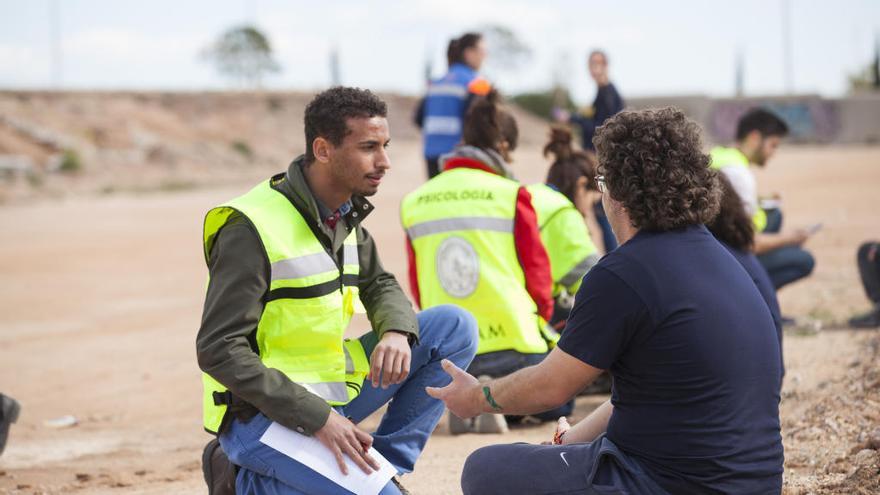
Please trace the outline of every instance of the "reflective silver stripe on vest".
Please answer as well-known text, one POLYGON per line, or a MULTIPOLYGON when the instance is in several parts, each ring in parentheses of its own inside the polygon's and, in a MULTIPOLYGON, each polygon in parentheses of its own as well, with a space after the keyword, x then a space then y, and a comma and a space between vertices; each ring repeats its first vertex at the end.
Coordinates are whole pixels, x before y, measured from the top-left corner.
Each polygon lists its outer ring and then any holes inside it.
POLYGON ((438 135, 458 135, 461 131, 462 123, 460 117, 446 116, 427 116, 424 121, 423 132, 425 134, 438 135))
POLYGON ((359 263, 357 245, 347 245, 347 244, 343 246, 343 265, 356 265, 359 263))
POLYGON ((348 402, 348 389, 345 382, 310 383, 302 383, 298 383, 309 391, 323 398, 324 400, 334 402, 348 402))
POLYGON ((345 363, 346 361, 345 368, 346 374, 350 374, 354 373, 355 369, 354 363, 349 351, 347 347, 344 345, 345 363))
POLYGON ((271 280, 295 279, 332 271, 339 271, 334 262, 327 253, 323 252, 313 254, 280 260, 271 264, 271 280))
POLYGON ((559 284, 565 287, 570 287, 580 280, 599 260, 599 255, 594 254, 585 258, 560 279, 559 284))
POLYGON ((479 230, 492 231, 506 233, 513 233, 514 222, 512 219, 508 219, 493 217, 458 217, 428 221, 412 225, 406 230, 411 240, 427 235, 460 230, 479 230))
POLYGON ((427 92, 428 96, 452 96, 464 99, 468 93, 468 89, 464 86, 457 84, 434 84, 429 87, 427 92))

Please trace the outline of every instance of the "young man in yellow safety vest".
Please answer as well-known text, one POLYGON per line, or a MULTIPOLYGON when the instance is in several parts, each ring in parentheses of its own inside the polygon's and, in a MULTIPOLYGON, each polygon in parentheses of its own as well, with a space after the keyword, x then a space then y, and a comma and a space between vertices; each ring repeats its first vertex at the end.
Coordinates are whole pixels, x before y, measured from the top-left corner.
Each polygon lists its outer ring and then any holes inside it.
MULTIPOLYGON (((204 252, 210 275, 202 322, 197 339, 198 363, 203 372, 204 429, 217 434, 222 450, 239 469, 235 485, 239 493, 331 493, 342 489, 315 471, 261 443, 260 438, 272 423, 316 439, 336 457, 341 472, 346 473, 346 457, 368 474, 379 467, 367 451, 373 445, 401 474, 410 472, 443 411, 443 403, 425 395, 424 385, 446 383, 439 361, 447 358, 467 367, 476 351, 475 321, 468 313, 449 305, 415 314, 393 275, 383 270, 373 239, 360 223, 374 209, 365 197, 375 194, 390 164, 386 151, 389 141, 386 104, 367 90, 337 87, 318 94, 305 110, 306 153, 293 161, 287 170, 257 185, 254 189, 207 212, 204 228, 204 252), (357 339, 343 339, 349 320, 362 302, 373 330, 357 339), (366 433, 356 423, 392 400, 376 432, 366 433)), ((401 493, 395 479, 381 493, 401 493)), ((210 454, 206 460, 206 478, 214 464, 210 454)))
MULTIPOLYGON (((736 143, 734 147, 716 147, 711 150, 711 166, 725 175, 742 201, 746 213, 752 217, 755 227, 754 250, 776 290, 809 275, 813 270, 815 262, 813 256, 801 246, 819 229, 819 224, 812 227, 789 230, 782 230, 782 213, 778 206, 763 208, 759 200, 756 181, 751 166, 764 167, 774 154, 781 141, 788 133, 788 125, 775 114, 766 109, 756 108, 745 113, 738 122, 736 133, 736 143)), ((793 319, 783 317, 783 324, 792 323, 793 319)))

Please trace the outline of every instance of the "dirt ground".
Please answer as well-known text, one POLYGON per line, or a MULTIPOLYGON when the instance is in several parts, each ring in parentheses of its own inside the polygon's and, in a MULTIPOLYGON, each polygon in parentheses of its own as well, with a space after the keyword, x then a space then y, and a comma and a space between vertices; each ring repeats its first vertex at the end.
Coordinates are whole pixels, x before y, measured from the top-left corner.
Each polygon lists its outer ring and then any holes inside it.
MULTIPOLYGON (((19 399, 23 411, 0 461, 0 493, 30 494, 81 493, 205 493, 200 470, 200 450, 208 438, 201 428, 199 372, 195 362, 194 339, 199 324, 206 272, 201 254, 200 223, 206 209, 249 188, 264 172, 254 171, 234 183, 174 192, 114 192, 18 201, 0 206, 0 390, 19 399), (64 428, 50 427, 45 421, 73 415, 79 424, 64 428)), ((785 336, 786 377, 781 410, 786 451, 785 493, 880 493, 878 471, 880 436, 880 379, 876 365, 880 342, 876 332, 857 332, 841 329, 847 315, 867 308, 854 262, 859 242, 880 236, 880 147, 787 147, 759 178, 762 192, 781 192, 789 226, 823 222, 825 228, 808 243, 818 262, 812 278, 780 292, 784 313, 809 318, 824 326, 820 332, 798 330, 785 336)), ((552 425, 515 430, 504 436, 448 436, 444 421, 433 435, 414 472, 403 480, 415 494, 459 493, 458 478, 466 456, 480 446, 498 442, 539 441, 550 438, 552 425)), ((365 223, 377 239, 385 266, 398 275, 405 274, 404 244, 396 210, 402 196, 422 181, 423 168, 414 139, 393 144, 394 166, 376 199, 377 210, 365 223)), ((545 167, 536 144, 529 144, 517 152, 516 169, 524 181, 540 181, 545 167)), ((579 397, 574 419, 582 418, 606 397, 579 397)), ((357 320, 349 333, 358 334, 369 328, 365 320, 357 320)))

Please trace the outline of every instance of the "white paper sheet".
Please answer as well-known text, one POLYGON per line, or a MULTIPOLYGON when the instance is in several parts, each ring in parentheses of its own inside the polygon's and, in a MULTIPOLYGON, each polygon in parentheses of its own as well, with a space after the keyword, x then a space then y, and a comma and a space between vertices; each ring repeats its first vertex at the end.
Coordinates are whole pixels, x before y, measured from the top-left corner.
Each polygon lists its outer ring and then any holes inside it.
POLYGON ((262 443, 309 467, 344 488, 358 495, 376 495, 397 472, 393 465, 371 446, 369 453, 380 464, 380 469, 367 476, 348 456, 344 456, 348 470, 348 475, 343 475, 333 454, 315 438, 300 434, 281 425, 273 422, 260 439, 262 443))

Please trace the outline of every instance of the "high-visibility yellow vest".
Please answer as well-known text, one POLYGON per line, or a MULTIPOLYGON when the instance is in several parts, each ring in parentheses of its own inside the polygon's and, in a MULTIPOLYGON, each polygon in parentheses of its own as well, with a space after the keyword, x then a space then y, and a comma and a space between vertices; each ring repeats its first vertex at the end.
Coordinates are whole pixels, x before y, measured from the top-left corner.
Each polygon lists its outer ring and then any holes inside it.
MULTIPOLYGON (((717 170, 727 167, 741 167, 747 169, 750 167, 749 159, 738 149, 731 147, 723 147, 719 146, 714 148, 710 152, 711 161, 710 167, 717 170)), ((752 217, 753 223, 757 232, 761 232, 766 228, 767 222, 767 217, 765 212, 758 204, 752 217)))
POLYGON ((546 323, 538 314, 537 305, 526 290, 524 273, 518 259, 513 234, 518 190, 520 186, 518 182, 484 171, 465 168, 457 168, 445 171, 406 196, 401 205, 402 224, 412 244, 415 257, 421 306, 427 308, 445 304, 455 304, 470 311, 478 322, 480 339, 477 354, 506 350, 514 350, 524 353, 548 352, 548 341, 543 334, 546 323))
POLYGON ((563 194, 544 184, 534 184, 526 186, 532 197, 532 203, 537 215, 537 220, 541 238, 550 260, 552 277, 554 282, 553 293, 554 299, 564 290, 569 294, 574 294, 580 286, 584 274, 593 262, 598 250, 592 240, 583 217, 572 202, 563 194))
MULTIPOLYGON (((303 217, 285 196, 271 188, 270 180, 260 184, 246 194, 209 211, 204 221, 204 255, 208 261, 216 235, 234 212, 240 212, 255 227, 270 265, 270 284, 265 306, 256 330, 256 342, 260 358, 265 366, 279 370, 292 380, 334 405, 346 404, 358 395, 369 368, 369 362, 358 339, 344 341, 344 333, 357 304, 359 264, 355 230, 344 240, 342 269, 309 227, 303 217)), ((205 429, 216 434, 223 420, 228 408, 220 399, 226 391, 225 387, 203 372, 203 412, 205 429)))

